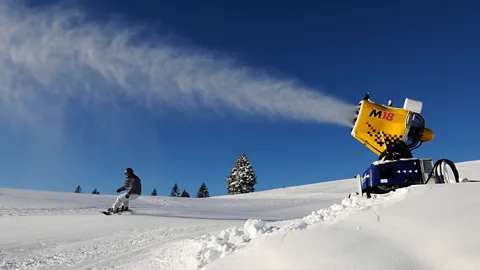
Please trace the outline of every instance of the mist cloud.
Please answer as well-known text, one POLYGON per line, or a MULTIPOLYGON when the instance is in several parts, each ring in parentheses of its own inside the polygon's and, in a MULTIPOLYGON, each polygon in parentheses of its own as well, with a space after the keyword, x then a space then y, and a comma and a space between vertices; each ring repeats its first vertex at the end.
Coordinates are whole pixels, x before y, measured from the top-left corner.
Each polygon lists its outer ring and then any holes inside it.
POLYGON ((166 106, 187 112, 201 108, 223 113, 244 113, 263 116, 351 126, 355 108, 351 105, 303 86, 294 80, 274 77, 252 68, 236 63, 232 60, 198 48, 181 46, 169 39, 151 34, 147 39, 142 35, 149 31, 136 26, 128 28, 116 22, 103 23, 90 21, 78 10, 59 6, 40 9, 30 9, 16 3, 7 1, 0 4, 0 79, 2 83, 0 90, 0 117, 24 121, 34 125, 43 119, 61 120, 63 111, 67 110, 68 100, 76 100, 88 106, 94 104, 114 104, 116 100, 126 98, 157 112, 166 106))

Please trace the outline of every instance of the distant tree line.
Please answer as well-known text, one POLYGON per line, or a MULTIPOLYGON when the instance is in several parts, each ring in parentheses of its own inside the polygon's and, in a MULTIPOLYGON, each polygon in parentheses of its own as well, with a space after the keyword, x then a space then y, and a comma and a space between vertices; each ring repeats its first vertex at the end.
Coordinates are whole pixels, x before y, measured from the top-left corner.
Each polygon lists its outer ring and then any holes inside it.
MULTIPOLYGON (((189 198, 190 194, 184 189, 182 193, 180 195, 179 189, 177 184, 175 184, 170 194, 171 197, 184 197, 189 198)), ((205 183, 202 183, 197 193, 197 198, 205 198, 210 197, 208 189, 205 183)), ((74 193, 82 193, 82 190, 80 185, 78 185, 74 191, 74 193)), ((155 187, 151 193, 151 196, 157 196, 158 194, 156 189, 155 187)), ((90 193, 92 194, 99 195, 100 193, 96 188, 90 193)))
MULTIPOLYGON (((245 153, 242 153, 236 160, 227 178, 227 184, 226 188, 229 195, 233 195, 254 192, 254 185, 257 184, 257 178, 254 171, 252 166, 249 161, 245 153)), ((179 197, 190 198, 190 195, 185 188, 181 193, 179 187, 177 183, 175 183, 170 192, 170 197, 179 197)), ((210 197, 208 189, 205 183, 202 183, 198 190, 196 194, 196 198, 206 198, 210 197)), ((75 189, 74 193, 83 193, 79 184, 75 189)), ((155 187, 151 193, 151 196, 159 196, 155 187)), ((100 194, 96 187, 91 193, 96 195, 100 194)))
MULTIPOLYGON (((177 183, 175 183, 170 193, 170 197, 181 197, 190 198, 190 194, 184 189, 182 193, 180 193, 180 190, 177 183)), ((196 194, 196 198, 206 198, 210 197, 208 189, 205 183, 202 183, 196 194)))
MULTIPOLYGON (((257 178, 252 166, 248 158, 245 153, 242 153, 236 160, 227 178, 227 191, 229 195, 248 193, 254 192, 254 187, 257 183, 257 178)), ((190 197, 189 193, 184 189, 181 194, 177 183, 175 183, 170 193, 170 197, 190 197)), ((202 183, 196 195, 197 198, 205 198, 210 197, 209 192, 207 188, 205 183, 202 183)), ((155 195, 157 191, 154 189, 155 195)), ((153 197, 153 191, 152 194, 153 197)))
MULTIPOLYGON (((82 190, 80 185, 78 185, 74 191, 74 193, 82 193, 82 190)), ((99 195, 100 193, 97 189, 96 187, 94 190, 92 190, 91 194, 99 195)))

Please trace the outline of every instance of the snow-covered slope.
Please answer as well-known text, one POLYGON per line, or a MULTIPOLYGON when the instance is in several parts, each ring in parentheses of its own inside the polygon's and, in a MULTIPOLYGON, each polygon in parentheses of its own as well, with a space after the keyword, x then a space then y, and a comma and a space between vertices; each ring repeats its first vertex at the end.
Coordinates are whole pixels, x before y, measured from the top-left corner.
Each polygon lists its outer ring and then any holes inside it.
POLYGON ((456 166, 459 172, 460 178, 460 179, 465 178, 472 180, 480 181, 480 160, 475 160, 477 161, 462 162, 456 163, 456 166))
MULTIPOLYGON (((222 196, 205 199, 158 197, 145 196, 131 204, 135 212, 116 216, 104 216, 98 211, 110 207, 116 196, 50 192, 7 189, 0 189, 0 268, 5 269, 104 269, 108 268, 133 269, 391 269, 477 269, 480 264, 480 237, 476 233, 476 226, 480 221, 480 183, 415 186, 370 199, 348 195, 356 191, 356 182, 352 179, 341 180, 235 196, 222 196)), ((480 179, 480 161, 457 163, 461 178, 480 179)))

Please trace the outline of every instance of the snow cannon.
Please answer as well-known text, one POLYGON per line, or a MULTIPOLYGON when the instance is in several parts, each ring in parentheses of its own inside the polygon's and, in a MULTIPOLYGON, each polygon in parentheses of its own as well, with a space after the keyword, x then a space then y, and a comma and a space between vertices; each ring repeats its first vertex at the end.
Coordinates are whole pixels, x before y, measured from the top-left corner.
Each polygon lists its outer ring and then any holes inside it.
POLYGON ((358 187, 358 194, 366 194, 368 198, 373 194, 387 193, 399 188, 420 184, 435 183, 459 182, 458 173, 453 162, 446 159, 442 159, 433 164, 433 160, 429 158, 413 158, 412 151, 420 146, 424 142, 432 141, 434 134, 432 130, 425 127, 425 121, 421 114, 423 103, 406 97, 403 108, 393 107, 390 100, 387 105, 374 103, 370 98, 370 94, 368 92, 360 102, 350 134, 369 149, 379 156, 362 175, 357 175, 358 187), (448 165, 451 170, 449 176, 448 165))

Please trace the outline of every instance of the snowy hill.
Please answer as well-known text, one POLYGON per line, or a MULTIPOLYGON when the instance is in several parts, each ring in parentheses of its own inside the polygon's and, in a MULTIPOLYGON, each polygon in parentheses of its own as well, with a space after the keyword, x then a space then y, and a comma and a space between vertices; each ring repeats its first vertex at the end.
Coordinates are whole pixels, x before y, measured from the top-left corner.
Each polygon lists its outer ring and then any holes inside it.
MULTIPOLYGON (((452 184, 415 186, 370 199, 347 195, 356 191, 355 179, 342 180, 233 196, 222 196, 205 199, 144 196, 132 203, 133 213, 114 216, 105 216, 98 212, 112 205, 115 196, 5 189, 0 189, 0 265, 2 269, 104 269, 108 268, 131 269, 249 269, 480 269, 480 236, 476 233, 476 226, 480 220, 480 182, 452 184)), ((461 178, 480 180, 480 161, 456 163, 461 178)))

